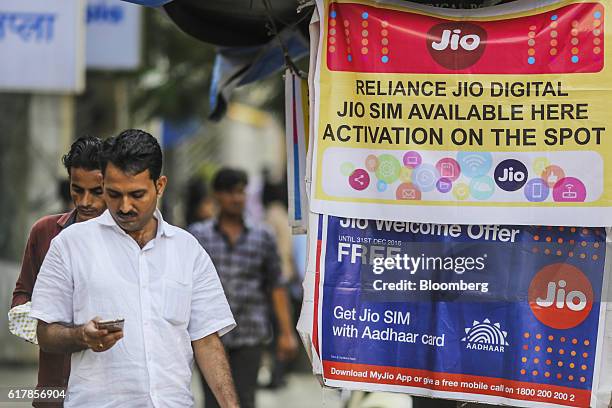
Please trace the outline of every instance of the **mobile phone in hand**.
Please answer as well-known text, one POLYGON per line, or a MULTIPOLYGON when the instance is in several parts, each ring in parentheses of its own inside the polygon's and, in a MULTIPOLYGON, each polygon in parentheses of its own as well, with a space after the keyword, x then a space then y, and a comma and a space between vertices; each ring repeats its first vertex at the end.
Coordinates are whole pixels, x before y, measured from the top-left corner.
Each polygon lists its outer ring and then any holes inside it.
POLYGON ((98 330, 106 330, 110 333, 119 331, 123 329, 125 319, 121 318, 119 319, 104 320, 98 321, 96 322, 96 326, 98 330))

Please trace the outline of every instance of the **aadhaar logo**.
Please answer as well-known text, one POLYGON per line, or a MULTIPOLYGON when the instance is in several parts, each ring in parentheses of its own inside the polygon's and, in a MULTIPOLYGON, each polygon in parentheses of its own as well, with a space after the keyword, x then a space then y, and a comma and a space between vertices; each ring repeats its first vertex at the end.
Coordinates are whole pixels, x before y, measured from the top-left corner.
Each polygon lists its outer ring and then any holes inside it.
POLYGON ((528 298, 531 310, 539 321, 550 327, 558 329, 567 329, 577 326, 587 318, 593 306, 593 290, 589 280, 582 271, 572 265, 561 263, 557 263, 542 268, 534 277, 529 287, 528 298))
POLYGON ((461 341, 466 343, 466 349, 500 352, 504 352, 504 348, 510 344, 506 341, 507 331, 502 330, 499 322, 493 324, 489 319, 485 319, 481 322, 474 320, 471 327, 465 328, 466 336, 461 341))
POLYGON ((448 22, 433 26, 427 34, 427 47, 431 55, 436 62, 447 69, 458 70, 467 68, 475 64, 482 57, 486 45, 487 33, 482 27, 471 23, 459 22, 448 22))

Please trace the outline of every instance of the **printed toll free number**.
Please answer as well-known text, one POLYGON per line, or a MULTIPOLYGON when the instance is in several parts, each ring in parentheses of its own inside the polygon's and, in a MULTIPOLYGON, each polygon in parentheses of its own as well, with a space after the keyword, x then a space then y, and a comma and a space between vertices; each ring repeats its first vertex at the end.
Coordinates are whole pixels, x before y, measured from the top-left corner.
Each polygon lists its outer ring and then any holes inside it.
POLYGON ((530 388, 517 387, 515 390, 518 395, 525 396, 535 396, 543 398, 552 398, 556 400, 564 401, 568 401, 572 402, 575 401, 575 395, 573 394, 561 392, 554 392, 550 390, 538 390, 530 388))

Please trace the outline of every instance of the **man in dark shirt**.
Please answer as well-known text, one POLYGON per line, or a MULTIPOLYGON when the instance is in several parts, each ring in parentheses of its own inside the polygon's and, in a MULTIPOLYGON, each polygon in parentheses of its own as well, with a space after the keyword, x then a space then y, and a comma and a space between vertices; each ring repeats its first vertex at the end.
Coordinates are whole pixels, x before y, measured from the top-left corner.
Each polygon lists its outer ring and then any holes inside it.
MULTIPOLYGON (((270 302, 278 324, 277 352, 279 359, 285 360, 294 356, 297 350, 297 341, 294 333, 287 293, 281 281, 280 261, 273 234, 267 229, 249 224, 243 217, 246 199, 245 189, 248 181, 247 176, 243 171, 231 169, 223 169, 218 172, 213 181, 213 189, 221 211, 217 219, 193 224, 188 229, 198 240, 211 257, 216 268, 237 324, 235 329, 221 339, 227 350, 234 379, 242 408, 254 408, 256 382, 262 351, 272 335, 270 302)), ((205 408, 217 407, 211 391, 205 384, 205 408)))
MULTIPOLYGON (((30 232, 24 253, 21 269, 13 294, 11 308, 30 302, 36 279, 52 239, 64 229, 74 223, 88 220, 102 214, 106 208, 102 193, 102 174, 100 170, 99 155, 101 144, 100 139, 92 137, 82 137, 73 143, 68 153, 62 157, 62 161, 68 173, 70 184, 70 194, 76 209, 64 214, 46 216, 38 220, 33 226, 30 232)), ((58 354, 39 351, 38 387, 67 387, 70 370, 70 354, 58 354)), ((63 407, 63 402, 33 402, 34 407, 63 407)))

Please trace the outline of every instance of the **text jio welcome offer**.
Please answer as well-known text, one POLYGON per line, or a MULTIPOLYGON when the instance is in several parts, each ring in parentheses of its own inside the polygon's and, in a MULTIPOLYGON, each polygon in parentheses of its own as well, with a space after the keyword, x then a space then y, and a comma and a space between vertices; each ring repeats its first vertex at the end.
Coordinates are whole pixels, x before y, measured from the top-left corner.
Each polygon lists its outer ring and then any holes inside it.
POLYGON ((604 2, 573 1, 521 2, 479 10, 452 11, 380 1, 317 1, 322 20, 313 94, 314 98, 312 210, 338 216, 403 219, 409 210, 413 220, 446 223, 503 223, 567 225, 570 212, 580 218, 583 225, 612 225, 612 183, 606 176, 606 163, 612 162, 612 145, 608 136, 610 116, 601 100, 612 87, 606 44, 608 11, 604 2))
POLYGON ((589 407, 598 382, 605 307, 600 306, 606 259, 605 231, 601 228, 446 225, 349 219, 322 216, 317 269, 319 277, 316 329, 320 339, 325 385, 370 390, 381 390, 531 407, 547 405, 589 407))

